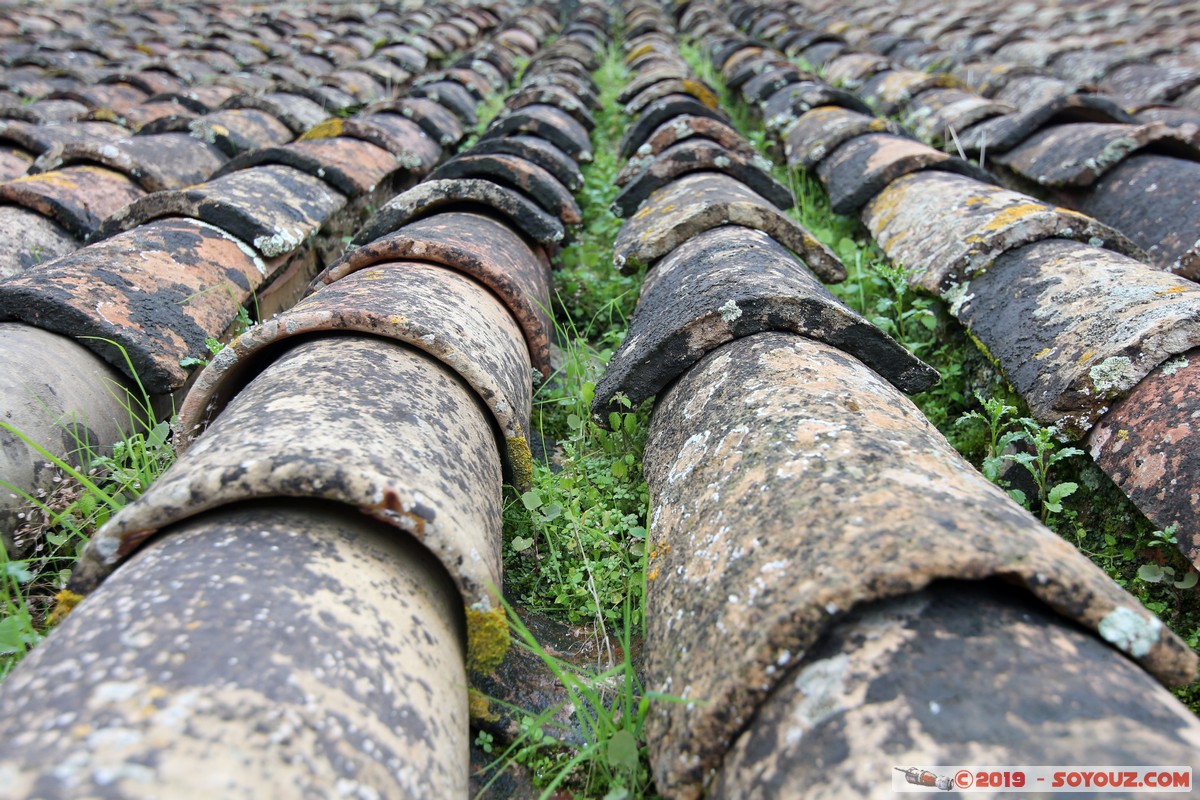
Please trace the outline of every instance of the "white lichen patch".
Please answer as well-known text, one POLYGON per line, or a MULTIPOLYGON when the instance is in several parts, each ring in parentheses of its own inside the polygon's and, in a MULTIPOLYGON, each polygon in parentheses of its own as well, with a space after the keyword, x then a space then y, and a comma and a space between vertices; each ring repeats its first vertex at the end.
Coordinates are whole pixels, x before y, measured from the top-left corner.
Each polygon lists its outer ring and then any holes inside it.
POLYGON ((1133 365, 1130 359, 1124 356, 1112 356, 1093 366, 1088 373, 1096 390, 1102 392, 1126 388, 1137 377, 1133 372, 1133 365))
POLYGON ((848 655, 839 654, 831 658, 815 662, 801 670, 794 681, 794 687, 802 693, 802 698, 791 714, 795 726, 789 726, 785 738, 790 743, 798 742, 806 732, 810 731, 832 716, 843 710, 842 699, 845 695, 844 681, 850 662, 848 655))
POLYGON ((680 451, 675 463, 672 467, 668 476, 668 483, 673 484, 677 481, 689 477, 694 469, 700 464, 707 452, 707 444, 710 437, 710 431, 705 430, 690 437, 684 444, 680 451))
POLYGON ((951 284, 942 294, 943 299, 950 307, 949 311, 951 316, 959 317, 963 306, 974 299, 974 295, 969 293, 970 281, 963 281, 965 282, 951 284))
POLYGON ((261 236, 254 239, 253 245, 264 257, 271 258, 286 254, 296 248, 304 240, 291 231, 284 229, 276 229, 275 233, 270 236, 261 236))
POLYGON ((1098 627, 1101 637, 1119 649, 1136 658, 1144 657, 1158 640, 1163 627, 1161 621, 1151 615, 1141 615, 1126 607, 1118 607, 1103 618, 1098 627))
POLYGON ((1175 374, 1179 371, 1189 366, 1189 362, 1186 357, 1181 355, 1171 359, 1164 363, 1161 367, 1162 374, 1166 376, 1171 376, 1175 374))
POLYGON ((731 299, 717 309, 726 324, 731 324, 742 316, 742 311, 733 299, 731 299))

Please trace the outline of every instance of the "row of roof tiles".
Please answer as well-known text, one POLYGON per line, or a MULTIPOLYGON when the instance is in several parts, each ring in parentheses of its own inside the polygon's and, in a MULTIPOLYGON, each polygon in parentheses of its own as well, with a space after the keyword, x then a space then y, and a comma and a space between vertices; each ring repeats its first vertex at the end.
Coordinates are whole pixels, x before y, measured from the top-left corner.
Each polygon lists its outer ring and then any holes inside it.
MULTIPOLYGON (((580 215, 568 186, 580 189, 579 162, 590 157, 590 70, 605 39, 606 15, 598 5, 584 5, 556 42, 530 61, 520 88, 474 147, 443 162, 425 181, 394 196, 358 231, 355 248, 317 274, 307 298, 237 338, 205 369, 181 406, 177 439, 184 452, 171 470, 92 539, 73 584, 88 589, 158 529, 229 530, 225 505, 250 502, 250 516, 237 523, 289 536, 289 546, 308 552, 300 538, 322 534, 301 572, 319 570, 339 529, 369 539, 365 515, 331 520, 320 508, 281 524, 270 500, 281 495, 356 508, 411 536, 443 563, 422 587, 406 592, 393 576, 424 571, 419 552, 405 552, 379 578, 390 590, 381 604, 340 582, 372 614, 327 637, 354 651, 333 681, 343 696, 336 708, 318 704, 293 709, 338 742, 337 785, 367 780, 376 791, 435 797, 466 796, 466 677, 456 615, 466 606, 469 633, 495 603, 499 577, 501 479, 528 481, 531 370, 548 371, 549 256, 580 215), (399 602, 413 645, 395 659, 396 635, 372 628, 399 602), (378 718, 382 730, 365 743, 327 723, 337 719, 354 731, 378 718), (444 577, 460 588, 461 600, 444 595, 435 584, 444 577)), ((228 729, 257 726, 277 703, 267 664, 287 660, 286 683, 300 683, 323 672, 328 654, 317 648, 294 651, 274 637, 239 643, 236 658, 264 669, 219 673, 179 677, 168 694, 186 693, 193 678, 204 684, 211 707, 226 707, 220 739, 241 742, 228 729)), ((103 583, 35 657, 117 625, 108 601, 120 602, 132 581, 156 586, 154 547, 103 583)), ((148 745, 144 753, 161 752, 153 786, 168 787, 176 777, 165 764, 215 758, 204 737, 211 727, 202 713, 188 724, 195 737, 148 745)), ((23 679, 39 682, 36 665, 5 683, 5 699, 39 695, 38 709, 10 707, 5 718, 49 738, 58 735, 29 720, 57 703, 41 686, 18 688, 23 679)), ((22 764, 18 778, 52 790, 32 753, 51 751, 35 737, 12 736, 5 757, 22 764)), ((293 785, 289 767, 238 771, 228 779, 242 787, 293 785)), ((174 534, 167 539, 185 549, 174 560, 198 564, 212 561, 213 539, 174 534)), ((226 219, 196 220, 207 207, 202 203, 161 221, 133 223, 128 234, 167 224, 219 226, 226 219)), ((93 648, 91 674, 130 667, 129 648, 93 648)), ((172 637, 172 650, 189 649, 163 615, 147 612, 139 637, 172 637)), ((182 569, 171 577, 199 590, 211 583, 207 572, 182 569)), ((289 208, 321 195, 310 187, 283 186, 289 208)), ((119 757, 101 745, 80 745, 90 766, 119 757)), ((297 785, 328 788, 326 777, 305 771, 297 785)), ((247 196, 246 211, 268 207, 270 194, 247 196)), ((298 618, 316 620, 316 602, 297 603, 298 618)), ((546 20, 542 40, 558 26, 537 7, 523 11, 546 20)), ((57 685, 88 686, 88 675, 76 675, 57 685)), ((277 167, 267 162, 231 174, 242 175, 277 167)), ((348 121, 334 136, 356 142, 348 121)), ((69 692, 59 692, 63 709, 78 707, 69 692)), ((213 193, 214 201, 229 201, 228 190, 213 193)), ((317 596, 333 586, 322 578, 317 596)))
MULTIPOLYGON (((604 423, 617 397, 636 403, 657 394, 644 464, 651 491, 645 678, 653 689, 685 700, 655 707, 647 724, 657 789, 672 797, 718 796, 799 795, 833 783, 863 796, 880 789, 880 777, 854 767, 852 757, 819 761, 822 746, 869 757, 877 753, 800 712, 815 690, 803 676, 826 663, 807 655, 820 639, 836 630, 843 608, 918 592, 930 579, 1008 575, 1056 610, 1090 626, 1167 682, 1189 680, 1195 655, 1166 632, 1146 651, 1114 638, 1103 619, 1128 613, 1157 629, 1159 624, 1078 551, 1051 533, 958 457, 899 392, 926 389, 936 375, 820 286, 846 274, 833 256, 782 214, 793 198, 766 170, 674 49, 676 35, 662 11, 649 3, 630 3, 626 52, 634 75, 623 99, 637 116, 622 145, 628 161, 614 211, 629 218, 617 236, 616 266, 648 265, 631 328, 596 389, 595 418, 604 423)), ((842 180, 826 180, 836 199, 841 184, 859 184, 841 202, 855 210, 906 173, 964 180, 986 194, 986 172, 923 146, 915 161, 905 138, 889 149, 880 146, 888 126, 863 115, 864 103, 801 72, 736 32, 714 6, 694 1, 682 11, 731 85, 781 131, 775 111, 785 111, 797 129, 813 114, 840 124, 807 126, 816 138, 835 130, 842 138, 810 162, 818 169, 832 161, 842 180)), ((892 680, 865 663, 856 687, 836 696, 842 723, 870 718, 874 727, 910 733, 919 723, 908 708, 883 709, 869 702, 873 681, 892 680)), ((939 764, 972 736, 959 731, 942 736, 929 729, 927 743, 907 755, 939 764)), ((906 202, 906 224, 946 219, 957 195, 935 192, 925 206, 906 202)), ((962 242, 970 237, 952 226, 912 235, 915 242, 962 242)), ((1005 754, 1037 732, 1013 730, 986 744, 1005 754)), ((1121 748, 1124 741, 1101 742, 1093 731, 1088 746, 1121 748)), ((845 641, 830 657, 845 659, 855 648, 845 641)), ((946 681, 981 679, 966 668, 946 681)), ((992 223, 999 212, 985 205, 981 218, 992 223)), ((1121 674, 1119 658, 1098 669, 1121 674)), ((1182 278, 1153 272, 1182 287, 1182 278)))
MULTIPOLYGON (((1001 182, 971 164, 905 138, 904 128, 864 114, 890 78, 902 85, 912 74, 877 57, 862 58, 842 44, 827 68, 859 76, 837 90, 775 53, 756 73, 744 62, 727 63, 725 74, 760 104, 769 124, 784 138, 790 163, 817 171, 839 211, 858 213, 891 259, 914 269, 912 284, 946 298, 950 309, 984 343, 1040 421, 1078 437, 1088 436, 1093 456, 1156 525, 1179 527, 1181 548, 1194 562, 1198 557, 1191 448, 1174 434, 1164 439, 1164 430, 1189 430, 1190 406, 1168 415, 1154 395, 1160 390, 1180 397, 1179 372, 1194 347, 1194 283, 1171 274, 1188 275, 1195 263, 1194 162, 1195 127, 1179 119, 1143 139, 1143 151, 1128 123, 1079 121, 1080 108, 1103 115, 1116 108, 1113 100, 1090 94, 1058 96, 1030 112, 1016 111, 964 125, 958 141, 981 142, 972 132, 990 125, 994 131, 1015 118, 1024 141, 1015 135, 999 147, 1011 183, 1029 189, 1038 183, 1010 179, 1047 140, 1064 144, 1049 150, 1037 170, 1066 155, 1066 142, 1098 148, 1073 155, 1072 161, 1107 177, 1074 194, 1079 209, 1112 209, 1111 225, 1053 204, 1067 192, 1055 190, 1048 203, 1024 193, 995 186, 1001 182), (1054 244, 1018 249, 1046 239, 1073 239, 1077 245, 1054 244), (1161 178, 1161 185, 1141 179, 1146 171, 1161 178), (1157 253, 1152 260, 1136 245, 1144 243, 1157 253), (1137 387, 1140 400, 1123 399, 1137 387), (1012 269, 1012 285, 999 276, 1012 269), (1150 419, 1146 408, 1161 409, 1150 419)), ((776 10, 742 6, 733 14, 751 29, 770 31, 780 42, 792 35, 776 10)), ((913 95, 900 92, 889 100, 899 109, 948 90, 915 78, 913 95)), ((689 11, 698 26, 713 25, 693 6, 689 11)))

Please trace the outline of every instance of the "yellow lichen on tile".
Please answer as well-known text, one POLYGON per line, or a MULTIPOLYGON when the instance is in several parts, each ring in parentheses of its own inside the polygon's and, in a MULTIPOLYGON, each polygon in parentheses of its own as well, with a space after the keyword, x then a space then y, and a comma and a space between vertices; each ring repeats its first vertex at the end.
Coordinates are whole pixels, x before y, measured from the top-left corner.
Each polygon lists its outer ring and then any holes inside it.
POLYGON ((467 608, 467 667, 470 671, 485 674, 491 673, 502 663, 510 645, 510 636, 505 611, 501 606, 486 611, 475 608, 467 608))
POLYGON ((332 117, 320 123, 311 128, 299 137, 300 141, 329 138, 333 138, 342 135, 344 123, 344 119, 337 117, 332 117))
POLYGON ((1046 210, 1045 206, 1039 203, 1032 202, 1015 205, 1002 210, 995 214, 981 230, 990 232, 1004 229, 1023 219, 1046 210))

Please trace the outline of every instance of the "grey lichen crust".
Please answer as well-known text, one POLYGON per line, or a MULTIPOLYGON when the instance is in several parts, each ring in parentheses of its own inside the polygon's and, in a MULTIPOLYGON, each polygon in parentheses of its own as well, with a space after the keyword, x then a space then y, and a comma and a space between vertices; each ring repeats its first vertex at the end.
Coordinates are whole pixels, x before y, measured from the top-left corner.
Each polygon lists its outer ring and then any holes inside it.
MULTIPOLYGON (((840 795, 883 800, 894 798, 892 778, 896 765, 1019 764, 1129 763, 1196 764, 1200 745, 1200 721, 1147 675, 1095 637, 1065 621, 1014 587, 976 582, 940 582, 904 598, 860 606, 837 622, 777 686, 726 756, 709 789, 712 797, 754 799, 840 795)), ((1146 791, 1133 794, 1145 799, 1162 795, 1146 791)))

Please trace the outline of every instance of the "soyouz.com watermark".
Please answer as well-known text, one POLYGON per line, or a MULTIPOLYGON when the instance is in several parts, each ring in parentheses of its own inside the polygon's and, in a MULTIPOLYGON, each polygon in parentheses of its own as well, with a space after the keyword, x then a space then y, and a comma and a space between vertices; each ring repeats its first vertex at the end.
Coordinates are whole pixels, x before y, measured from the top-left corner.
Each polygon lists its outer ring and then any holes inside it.
POLYGON ((904 767, 896 766, 892 773, 892 789, 896 792, 949 792, 956 791, 987 792, 1110 792, 1114 793, 1138 791, 1184 793, 1192 790, 1192 768, 1188 766, 989 766, 958 766, 904 767))

